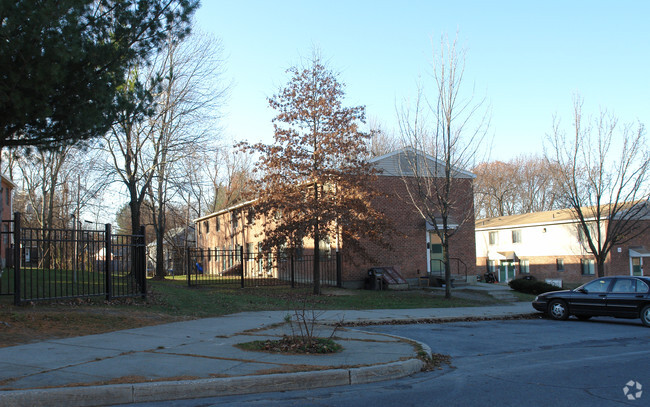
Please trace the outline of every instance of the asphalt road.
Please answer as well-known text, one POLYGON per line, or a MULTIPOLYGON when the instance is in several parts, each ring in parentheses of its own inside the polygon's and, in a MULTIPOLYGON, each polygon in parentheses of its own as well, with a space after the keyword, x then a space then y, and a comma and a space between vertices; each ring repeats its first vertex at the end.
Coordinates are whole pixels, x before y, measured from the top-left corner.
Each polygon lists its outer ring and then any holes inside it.
POLYGON ((584 323, 573 319, 567 321, 551 321, 546 319, 430 324, 371 326, 363 329, 416 339, 429 345, 434 352, 451 355, 453 366, 430 372, 426 372, 402 379, 365 385, 327 388, 311 390, 156 403, 156 406, 368 406, 564 406, 578 407, 583 406, 650 405, 650 329, 643 327, 638 320, 622 320, 599 318, 584 323), (631 381, 635 383, 627 394, 634 396, 635 400, 628 400, 623 388, 631 381), (636 382, 642 386, 640 394, 636 382))

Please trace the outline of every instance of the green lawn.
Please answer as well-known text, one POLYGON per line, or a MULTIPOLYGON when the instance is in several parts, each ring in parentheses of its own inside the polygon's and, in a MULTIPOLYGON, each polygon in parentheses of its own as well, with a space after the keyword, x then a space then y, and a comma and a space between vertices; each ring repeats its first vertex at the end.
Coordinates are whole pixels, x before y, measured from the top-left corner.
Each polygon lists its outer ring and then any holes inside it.
POLYGON ((198 287, 188 288, 183 280, 178 278, 161 281, 149 280, 149 286, 152 292, 150 309, 160 312, 195 317, 215 316, 244 311, 283 310, 301 309, 304 305, 310 309, 390 309, 459 307, 489 305, 494 304, 494 300, 487 298, 483 300, 470 300, 459 298, 445 299, 443 293, 420 290, 402 291, 377 291, 324 288, 321 296, 312 295, 310 287, 295 288, 283 287, 267 287, 241 288, 236 286, 224 287, 198 287))
POLYGON ((22 306, 13 306, 13 296, 0 295, 0 347, 42 340, 100 333, 196 318, 217 316, 245 311, 279 310, 288 311, 305 309, 345 309, 430 308, 493 305, 499 303, 494 298, 474 294, 471 300, 460 298, 461 292, 457 292, 458 297, 445 301, 443 292, 419 290, 405 291, 374 291, 328 288, 323 288, 323 295, 315 296, 311 294, 311 288, 268 287, 240 288, 236 285, 209 287, 189 288, 184 277, 180 276, 162 281, 148 280, 149 293, 146 301, 138 297, 117 299, 107 302, 102 296, 89 299, 75 299, 37 302, 22 306))

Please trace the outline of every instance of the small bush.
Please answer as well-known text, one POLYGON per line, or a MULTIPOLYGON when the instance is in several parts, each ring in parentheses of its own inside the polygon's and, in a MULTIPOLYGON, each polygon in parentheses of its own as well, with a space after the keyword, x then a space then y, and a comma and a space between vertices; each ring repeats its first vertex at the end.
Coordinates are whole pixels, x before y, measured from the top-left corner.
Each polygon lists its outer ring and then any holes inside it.
POLYGON ((514 290, 520 292, 529 294, 538 295, 546 292, 562 290, 559 287, 540 281, 521 279, 516 279, 509 282, 509 286, 514 290))

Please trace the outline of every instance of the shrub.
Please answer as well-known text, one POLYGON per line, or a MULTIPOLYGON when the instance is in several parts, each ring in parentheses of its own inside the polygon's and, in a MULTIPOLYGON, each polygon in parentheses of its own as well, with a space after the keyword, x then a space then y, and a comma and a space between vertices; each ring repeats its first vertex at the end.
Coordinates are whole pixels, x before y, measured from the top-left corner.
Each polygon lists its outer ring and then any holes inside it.
POLYGON ((551 291, 557 291, 562 289, 558 287, 541 281, 521 279, 510 280, 509 285, 513 290, 524 293, 536 295, 551 291))

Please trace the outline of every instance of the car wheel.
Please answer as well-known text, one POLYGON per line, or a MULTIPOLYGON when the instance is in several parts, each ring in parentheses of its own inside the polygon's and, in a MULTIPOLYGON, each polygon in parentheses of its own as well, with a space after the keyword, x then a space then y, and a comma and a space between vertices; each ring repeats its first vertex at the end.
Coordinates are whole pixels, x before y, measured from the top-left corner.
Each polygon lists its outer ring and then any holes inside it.
POLYGON ((650 305, 646 305, 646 307, 645 305, 641 311, 640 316, 641 321, 644 325, 650 327, 650 305))
POLYGON ((590 319, 591 317, 591 315, 577 315, 577 318, 582 321, 586 321, 590 319))
POLYGON ((548 309, 548 314, 552 319, 559 320, 565 320, 568 318, 569 314, 567 305, 564 301, 560 300, 554 300, 549 303, 548 309))

